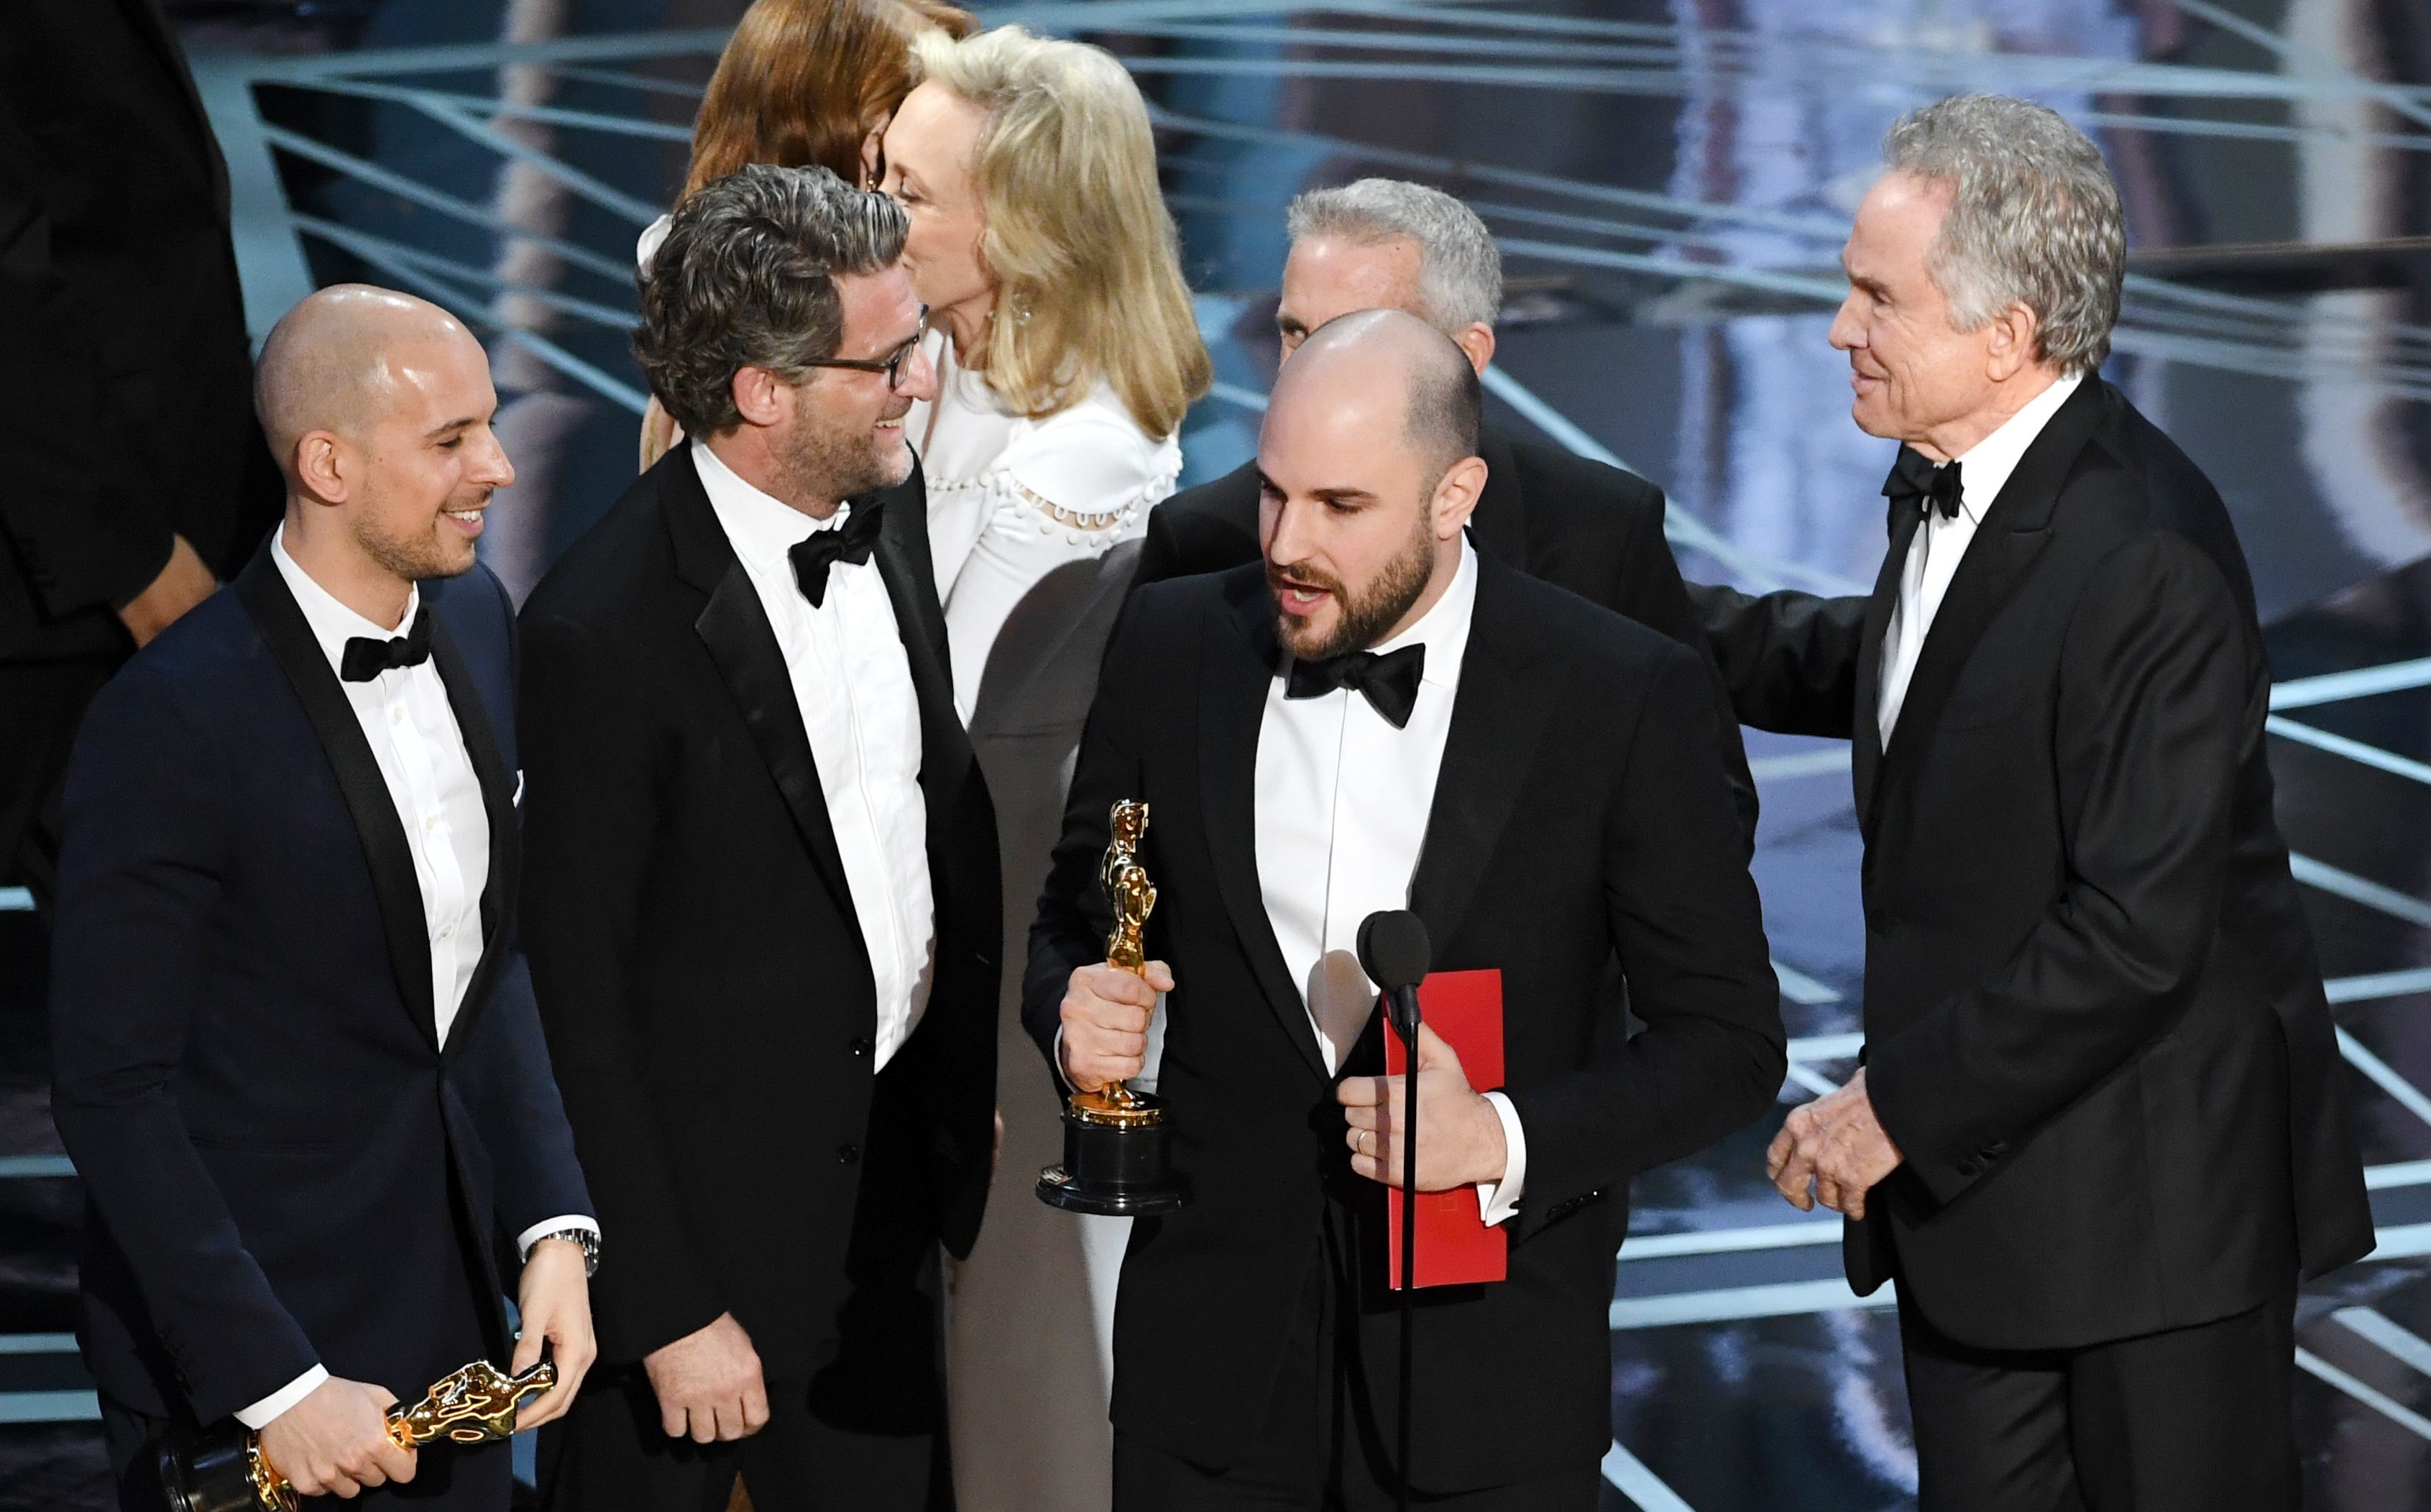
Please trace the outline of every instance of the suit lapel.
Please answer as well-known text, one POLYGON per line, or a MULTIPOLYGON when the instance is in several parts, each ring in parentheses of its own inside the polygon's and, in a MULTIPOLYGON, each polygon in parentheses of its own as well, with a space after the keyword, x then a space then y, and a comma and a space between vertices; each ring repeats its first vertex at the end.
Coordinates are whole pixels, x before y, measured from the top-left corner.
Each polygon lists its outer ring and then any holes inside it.
POLYGON ((296 694, 328 760, 361 842, 399 992, 411 1017, 433 1051, 438 1049, 427 917, 403 825, 354 708, 272 558, 267 540, 236 580, 237 592, 296 694))
POLYGON ((675 545, 679 573, 709 594, 694 626, 733 699, 799 834, 810 860, 844 919, 858 919, 826 804, 824 791, 782 653, 757 592, 713 510, 686 447, 678 447, 659 465, 669 470, 662 493, 664 515, 675 545))
POLYGON ((514 917, 519 862, 519 827, 507 769, 471 674, 444 623, 434 619, 431 645, 433 663, 440 675, 480 789, 489 828, 489 867, 481 902, 484 949, 444 1045, 444 1055, 452 1060, 486 1005, 493 982, 506 955, 514 917))
POLYGON ((1200 662, 1199 714, 1202 803, 1208 817, 1207 835, 1219 890, 1240 942, 1272 1011, 1313 1075, 1327 1075, 1300 988, 1292 981, 1266 910, 1255 854, 1255 760, 1266 699, 1281 654, 1273 637, 1270 604, 1262 573, 1241 570, 1224 606, 1211 612, 1210 638, 1200 662))
POLYGON ((1506 830, 1555 699, 1539 684, 1540 657, 1518 621, 1510 596, 1515 570, 1481 553, 1475 608, 1425 835, 1411 888, 1411 906, 1423 921, 1438 953, 1458 935, 1496 846, 1506 830))
POLYGON ((916 465, 911 478, 880 496, 884 514, 874 559, 889 595, 917 698, 922 738, 922 756, 919 774, 929 819, 929 839, 932 853, 944 842, 942 828, 968 775, 974 754, 956 708, 946 630, 928 548, 924 479, 916 465))
POLYGON ((1886 792, 1919 768, 1960 674, 1989 624, 2019 587, 2051 540, 2051 518, 2061 488, 2105 409, 2104 384, 2089 377, 2059 408, 2032 442, 1996 498, 1991 501, 1935 616, 1917 662, 1876 783, 1876 800, 1868 818, 1869 838, 1878 826, 1886 792))
POLYGON ((1921 516, 1916 508, 1896 501, 1891 504, 1886 554, 1862 621, 1853 737, 1852 767, 1856 810, 1869 831, 1883 754, 1879 729, 1880 685, 1886 639, 1906 560, 1921 516))

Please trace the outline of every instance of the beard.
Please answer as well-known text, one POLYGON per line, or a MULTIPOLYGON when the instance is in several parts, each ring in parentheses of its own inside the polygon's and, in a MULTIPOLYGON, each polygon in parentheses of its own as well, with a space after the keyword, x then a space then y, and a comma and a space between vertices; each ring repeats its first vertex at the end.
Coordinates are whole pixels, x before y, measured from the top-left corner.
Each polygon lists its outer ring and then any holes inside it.
POLYGON ((1369 648, 1386 636, 1423 593, 1432 576, 1434 544, 1428 509, 1420 508, 1416 528, 1404 545, 1360 591, 1353 592, 1338 579, 1308 564, 1267 565, 1267 580, 1277 604, 1277 638, 1296 660, 1316 661, 1369 648), (1338 606, 1338 620, 1331 634, 1317 635, 1309 618, 1282 608, 1283 581, 1287 578, 1329 591, 1338 606))
MULTIPOLYGON (((376 564, 403 580, 416 582, 461 575, 471 569, 478 557, 472 542, 450 537, 435 510, 420 530, 394 535, 385 529, 374 510, 364 510, 350 517, 349 529, 356 542, 376 564)), ((450 497, 440 508, 469 508, 492 496, 487 490, 467 497, 450 497)))
POLYGON ((778 497, 842 501, 898 484, 910 474, 912 456, 901 432, 880 433, 868 420, 846 422, 820 414, 815 407, 796 411, 805 417, 796 424, 777 460, 778 497))

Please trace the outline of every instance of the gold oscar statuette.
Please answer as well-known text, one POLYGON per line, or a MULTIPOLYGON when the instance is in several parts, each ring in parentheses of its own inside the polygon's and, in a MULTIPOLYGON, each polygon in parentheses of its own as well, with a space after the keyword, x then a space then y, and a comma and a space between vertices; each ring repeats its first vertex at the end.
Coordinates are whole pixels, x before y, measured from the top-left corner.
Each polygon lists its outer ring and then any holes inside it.
MULTIPOLYGON (((511 1377, 485 1360, 470 1363, 433 1385, 420 1403, 392 1404, 386 1413, 388 1433, 400 1448, 414 1449, 441 1442, 473 1445, 511 1438, 521 1405, 558 1384, 555 1365, 546 1359, 511 1377)), ((162 1487, 172 1512, 298 1512, 301 1499, 262 1449, 258 1433, 236 1426, 186 1443, 163 1446, 159 1463, 162 1487)))
MULTIPOLYGON (((1186 1192, 1167 1164, 1168 1134, 1165 1107, 1158 1098, 1116 1082, 1099 1090, 1072 1093, 1064 1111, 1065 1160, 1043 1171, 1037 1188, 1042 1201, 1071 1210, 1109 1216, 1147 1215, 1171 1211, 1182 1205, 1186 1192)), ((1101 866, 1100 879, 1114 921, 1107 941, 1107 965, 1137 974, 1146 971, 1145 929, 1158 892, 1138 855, 1148 825, 1148 805, 1134 799, 1115 802, 1110 813, 1110 842, 1101 866)))

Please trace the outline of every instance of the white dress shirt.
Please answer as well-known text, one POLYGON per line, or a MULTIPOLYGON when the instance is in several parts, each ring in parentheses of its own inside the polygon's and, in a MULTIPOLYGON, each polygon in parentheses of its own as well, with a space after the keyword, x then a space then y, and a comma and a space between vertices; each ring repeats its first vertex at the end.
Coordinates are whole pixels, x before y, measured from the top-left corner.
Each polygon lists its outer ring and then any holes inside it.
MULTIPOLYGON (((432 1001, 439 1041, 444 1046, 484 951, 481 901, 487 884, 491 839, 489 821, 478 780, 434 660, 386 670, 368 681, 340 683, 367 740, 403 828, 423 905, 431 962, 432 1001)), ((283 523, 273 539, 272 558, 333 670, 339 672, 349 639, 393 640, 408 633, 422 608, 418 587, 410 590, 403 618, 394 628, 382 627, 345 606, 318 584, 285 550, 283 523)), ((317 1364, 289 1386, 236 1413, 241 1422, 258 1431, 329 1379, 326 1368, 317 1364)), ((599 1232, 591 1216, 568 1214, 535 1223, 517 1238, 524 1254, 544 1236, 578 1228, 599 1232)))
MULTIPOLYGON (((1473 617, 1478 572, 1474 549, 1464 539, 1457 573, 1441 599, 1401 635, 1372 648, 1380 656, 1418 644, 1426 648, 1417 699, 1406 726, 1397 729, 1359 692, 1344 689, 1299 700, 1285 697, 1287 679, 1279 670, 1266 702, 1254 766, 1254 839, 1263 902, 1286 966, 1302 988, 1313 1031, 1329 1072, 1337 1072, 1350 1045, 1335 1043, 1324 1024, 1363 1022, 1378 993, 1356 959, 1357 931, 1371 912, 1406 908, 1432 806, 1473 617)), ((1501 1180, 1478 1184, 1481 1215, 1488 1224, 1502 1222, 1517 1208, 1525 1179, 1525 1142, 1510 1099, 1494 1090, 1485 1094, 1502 1122, 1508 1155, 1501 1180)))
POLYGON ((800 591, 787 553, 817 530, 842 527, 853 507, 847 503, 826 521, 816 521, 746 483, 697 440, 688 443, 711 506, 763 606, 786 664, 870 963, 876 993, 875 1069, 882 1069, 914 1031, 925 1010, 934 969, 934 905, 927 847, 925 800, 917 782, 923 754, 917 698, 890 595, 875 562, 831 564, 823 604, 814 607, 800 591))
POLYGON ((2083 380, 2081 375, 2069 375, 2056 381, 1954 461, 1960 465, 1961 503, 1957 515, 1946 519, 1932 509, 1912 538, 1892 616, 1886 627, 1878 708, 1878 734, 1886 749, 1934 618, 1986 513, 2036 438, 2083 380))

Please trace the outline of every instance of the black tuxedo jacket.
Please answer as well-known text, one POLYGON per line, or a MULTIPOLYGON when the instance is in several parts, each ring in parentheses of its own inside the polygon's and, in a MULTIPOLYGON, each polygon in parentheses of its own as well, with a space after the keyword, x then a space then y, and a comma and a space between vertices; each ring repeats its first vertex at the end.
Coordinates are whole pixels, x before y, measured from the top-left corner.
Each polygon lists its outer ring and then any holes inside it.
MULTIPOLYGON (((1506 1283, 1426 1295, 1417 1313, 1417 1483, 1432 1491, 1501 1484, 1601 1457, 1610 1443, 1608 1309, 1633 1174, 1700 1149, 1761 1114, 1780 1088, 1785 1046, 1758 906, 1714 741, 1708 673, 1694 655, 1642 626, 1482 557, 1473 623, 1411 905, 1428 925, 1438 970, 1496 967, 1503 972, 1507 1089, 1528 1136, 1528 1181, 1506 1283), (1628 1038, 1605 975, 1617 956, 1643 1032, 1628 1038)), ((1334 1088, 1264 909, 1254 851, 1254 754, 1279 655, 1261 568, 1145 587, 1129 604, 1109 653, 1031 944, 1025 1023, 1049 1056, 1069 972, 1102 959, 1109 914, 1097 879, 1114 801, 1140 797, 1152 808, 1143 858, 1161 893, 1147 945, 1176 972, 1159 1086, 1173 1120, 1174 1160, 1195 1188, 1186 1208, 1134 1227, 1116 1310, 1114 1416, 1118 1430, 1209 1467, 1231 1463, 1269 1388, 1328 1208, 1357 1230, 1380 1276, 1384 1188, 1350 1175, 1334 1088)), ((1391 1421, 1396 1315, 1379 1282, 1363 1305, 1369 1388, 1391 1421)))
MULTIPOLYGON (((1479 551, 1647 625, 1692 650, 1710 666, 1711 656, 1664 533, 1665 498, 1659 487, 1643 478, 1550 444, 1516 439, 1489 425, 1481 434, 1480 455, 1488 466, 1487 484, 1473 511, 1468 534, 1479 551)), ((1220 478, 1174 494, 1151 510, 1141 550, 1136 584, 1228 570, 1260 559, 1259 475, 1253 460, 1220 478)), ((1718 676, 1709 670, 1717 747, 1752 846, 1759 804, 1737 725, 1718 676)))
POLYGON ((477 1351, 506 1360, 501 1287, 517 1259, 511 1238, 548 1218, 592 1211, 554 1084, 524 963, 513 942, 518 843, 512 606, 489 572, 423 585, 437 664, 481 785, 491 833, 482 958, 443 1049, 436 1037, 427 922, 403 824, 344 691, 264 546, 238 580, 140 652, 92 704, 71 765, 54 950, 54 1119, 88 1192, 82 1346, 102 1390, 137 1412, 213 1422, 284 1387, 315 1363, 413 1399, 477 1351))
POLYGON ((252 411, 250 351, 229 228, 226 174, 185 60, 155 0, 10 0, 0 32, 0 411, 40 443, 19 448, 0 497, 0 656, 117 654, 126 638, 110 611, 147 585, 169 558, 172 532, 184 534, 216 573, 234 573, 277 518, 282 493, 252 411))
POLYGON ((974 1242, 990 1172, 1001 915, 993 809, 952 704, 944 623, 933 584, 920 476, 887 493, 877 552, 918 694, 936 935, 934 985, 921 1022, 880 1076, 872 1076, 876 1008, 869 962, 792 684, 772 627, 702 489, 688 447, 679 447, 640 478, 543 581, 524 608, 529 841, 527 924, 535 979, 568 1110, 613 1252, 593 1291, 603 1358, 632 1361, 730 1311, 751 1335, 771 1378, 802 1378, 832 1357, 858 1196, 885 1191, 891 1206, 857 1221, 884 1228, 903 1254, 941 1240, 959 1255, 974 1242))
POLYGON ((2373 1236, 2316 955, 2274 820, 2263 730, 2270 683, 2247 567, 2220 497, 2197 468, 2113 387, 2093 379, 2066 400, 1991 505, 1934 620, 1886 752, 1876 735, 1883 641, 1919 514, 1894 505, 1889 551, 1872 595, 1839 599, 1696 590, 1742 720, 1764 728, 1854 739, 1854 794, 1865 835, 1867 1085, 1883 1124, 1907 1158, 1847 1235, 1850 1279, 1863 1292, 1893 1275, 1944 1334, 1987 1348, 2070 1347, 2215 1320, 2281 1295, 2298 1266, 2315 1275, 2367 1253, 2373 1236))

